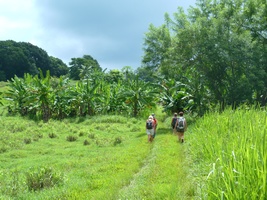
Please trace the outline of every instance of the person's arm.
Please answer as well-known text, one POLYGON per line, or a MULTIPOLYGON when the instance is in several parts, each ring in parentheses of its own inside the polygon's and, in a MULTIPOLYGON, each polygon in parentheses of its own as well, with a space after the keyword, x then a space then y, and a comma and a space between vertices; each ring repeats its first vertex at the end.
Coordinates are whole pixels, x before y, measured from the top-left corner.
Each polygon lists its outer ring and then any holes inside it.
POLYGON ((175 130, 178 124, 178 117, 175 124, 175 130))
POLYGON ((157 119, 155 119, 155 129, 157 127, 158 123, 157 119))
POLYGON ((187 129, 187 124, 186 119, 184 123, 185 123, 185 132, 187 129))

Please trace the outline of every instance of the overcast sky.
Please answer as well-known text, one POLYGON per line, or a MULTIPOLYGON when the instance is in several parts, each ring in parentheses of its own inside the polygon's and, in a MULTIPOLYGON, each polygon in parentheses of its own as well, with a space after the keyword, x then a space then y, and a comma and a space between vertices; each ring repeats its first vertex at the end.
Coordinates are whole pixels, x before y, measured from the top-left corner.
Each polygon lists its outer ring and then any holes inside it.
POLYGON ((13 40, 17 42, 29 42, 41 48, 47 52, 49 56, 57 57, 67 64, 71 61, 71 58, 83 57, 83 55, 90 55, 97 60, 102 68, 115 69, 120 69, 125 66, 131 66, 134 70, 141 65, 141 61, 143 54, 143 49, 144 36, 147 31, 150 23, 158 27, 164 23, 164 15, 167 11, 170 15, 177 11, 178 6, 184 7, 185 12, 191 6, 195 6, 196 0, 95 0, 0 0, 0 40, 13 40))

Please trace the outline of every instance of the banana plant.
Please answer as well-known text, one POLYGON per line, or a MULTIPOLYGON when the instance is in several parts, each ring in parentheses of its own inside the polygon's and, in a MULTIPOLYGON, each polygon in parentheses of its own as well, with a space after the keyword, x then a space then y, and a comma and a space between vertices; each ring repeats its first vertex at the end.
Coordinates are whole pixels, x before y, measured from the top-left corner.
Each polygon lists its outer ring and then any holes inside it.
POLYGON ((53 102, 52 100, 54 95, 53 89, 52 89, 50 80, 51 80, 50 72, 48 71, 46 72, 46 76, 44 77, 42 72, 40 69, 40 79, 37 74, 33 79, 33 85, 31 89, 31 95, 27 98, 32 99, 34 99, 34 103, 33 108, 34 106, 37 110, 37 111, 41 113, 43 121, 46 122, 48 121, 51 116, 51 109, 53 102))
POLYGON ((158 92, 159 94, 158 86, 149 82, 146 82, 142 80, 140 80, 138 75, 134 75, 132 79, 125 81, 124 87, 122 87, 119 93, 119 97, 118 99, 125 103, 130 110, 133 116, 135 117, 139 114, 141 110, 147 107, 151 108, 155 107, 158 99, 158 92))
POLYGON ((27 97, 28 97, 30 93, 29 88, 29 83, 31 82, 32 78, 33 77, 29 74, 25 74, 23 79, 16 76, 9 81, 8 81, 10 89, 4 94, 4 98, 10 102, 10 105, 7 107, 10 107, 12 111, 17 112, 18 112, 23 116, 27 114, 29 109, 29 106, 27 101, 27 97))

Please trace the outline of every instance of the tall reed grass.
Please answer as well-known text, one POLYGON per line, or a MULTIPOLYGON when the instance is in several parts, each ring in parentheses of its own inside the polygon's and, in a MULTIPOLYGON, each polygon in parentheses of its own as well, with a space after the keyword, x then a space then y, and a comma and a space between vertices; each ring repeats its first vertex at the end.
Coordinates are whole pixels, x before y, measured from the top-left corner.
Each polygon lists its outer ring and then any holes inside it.
POLYGON ((198 184, 198 192, 202 199, 241 199, 262 200, 267 199, 267 184, 266 180, 267 172, 267 151, 266 147, 267 119, 267 115, 266 110, 254 109, 248 110, 242 109, 234 111, 229 109, 222 113, 210 113, 198 121, 188 139, 190 143, 189 151, 194 163, 194 170, 197 175, 196 179, 198 184))

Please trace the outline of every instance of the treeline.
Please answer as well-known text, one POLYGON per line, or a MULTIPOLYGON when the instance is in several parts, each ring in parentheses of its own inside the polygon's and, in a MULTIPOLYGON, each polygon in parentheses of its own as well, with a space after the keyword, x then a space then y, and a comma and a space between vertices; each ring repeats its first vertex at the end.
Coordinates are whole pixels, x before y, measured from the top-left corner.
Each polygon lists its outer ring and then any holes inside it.
MULTIPOLYGON (((144 54, 141 67, 134 71, 128 65, 120 70, 112 70, 107 72, 101 68, 97 61, 89 55, 85 55, 81 58, 72 58, 67 72, 63 70, 59 80, 55 81, 53 77, 57 68, 48 68, 49 62, 44 63, 44 68, 38 67, 44 75, 49 70, 48 77, 40 77, 41 73, 37 71, 37 63, 39 59, 34 59, 36 62, 31 61, 33 68, 28 68, 22 73, 29 72, 23 77, 18 71, 14 79, 11 75, 7 76, 7 69, 4 76, 11 78, 11 84, 12 90, 8 93, 14 95, 10 97, 14 103, 11 107, 23 114, 41 114, 45 120, 50 117, 62 118, 67 116, 88 115, 107 113, 122 113, 135 116, 142 114, 148 109, 152 109, 157 104, 161 104, 166 112, 172 113, 182 110, 202 116, 205 112, 219 107, 222 112, 229 105, 234 109, 242 104, 266 106, 267 100, 267 19, 267 4, 265 0, 198 0, 196 6, 189 9, 187 13, 180 7, 172 18, 166 13, 165 18, 165 23, 157 28, 151 24, 144 38, 144 54), (46 91, 47 95, 36 96, 28 99, 27 95, 36 95, 46 91), (39 105, 35 105, 30 100, 36 101, 39 105), (25 93, 23 98, 18 96, 25 93), (23 90, 22 94, 19 90, 23 90), (62 108, 54 108, 58 106, 62 108)), ((0 64, 0 68, 2 72, 3 64, 0 64)), ((20 63, 18 58, 17 67, 20 63)))
POLYGON ((165 14, 165 23, 158 27, 150 25, 149 30, 146 34, 144 46, 143 68, 138 69, 141 72, 148 72, 146 78, 155 82, 155 79, 151 79, 151 75, 157 75, 162 76, 170 81, 167 85, 170 89, 180 83, 180 89, 175 92, 171 92, 167 97, 171 106, 179 98, 181 89, 190 95, 196 109, 202 114, 209 106, 215 105, 219 105, 222 110, 229 104, 234 108, 242 104, 259 104, 265 107, 267 100, 267 6, 266 0, 197 0, 196 6, 189 9, 186 14, 181 7, 175 12, 171 18, 169 14, 165 14))
POLYGON ((48 69, 52 76, 58 77, 62 75, 66 75, 69 70, 66 64, 61 60, 57 58, 50 56, 42 49, 30 43, 22 42, 17 42, 10 40, 5 41, 0 41, 0 81, 5 81, 9 80, 15 76, 15 75, 19 77, 23 77, 24 73, 28 73, 34 75, 38 74, 40 69, 45 74, 48 69))

